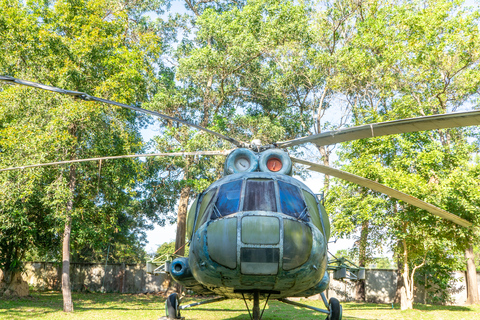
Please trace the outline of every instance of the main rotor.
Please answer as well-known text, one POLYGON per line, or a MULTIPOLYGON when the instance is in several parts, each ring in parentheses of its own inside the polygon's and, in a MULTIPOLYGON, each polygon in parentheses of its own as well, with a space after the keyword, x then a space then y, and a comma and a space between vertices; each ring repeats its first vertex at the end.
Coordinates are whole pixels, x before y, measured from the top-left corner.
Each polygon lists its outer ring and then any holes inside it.
POLYGON ((216 155, 228 155, 225 164, 225 174, 240 172, 262 171, 275 173, 291 174, 291 162, 308 165, 307 169, 332 176, 355 183, 403 201, 409 204, 423 209, 433 214, 465 227, 471 227, 472 223, 442 209, 414 197, 371 180, 327 166, 299 159, 289 157, 287 153, 281 149, 311 142, 319 146, 330 145, 343 142, 361 139, 403 133, 477 125, 480 125, 480 110, 434 115, 369 124, 316 134, 292 140, 276 142, 264 145, 258 140, 247 143, 216 132, 190 122, 154 111, 109 100, 92 96, 86 93, 68 90, 33 82, 0 75, 0 81, 32 87, 68 95, 86 101, 95 101, 117 106, 159 117, 168 120, 178 122, 208 133, 235 145, 237 149, 227 150, 166 153, 114 156, 100 157, 21 166, 12 168, 1 168, 0 172, 5 171, 68 163, 124 158, 155 156, 216 155))

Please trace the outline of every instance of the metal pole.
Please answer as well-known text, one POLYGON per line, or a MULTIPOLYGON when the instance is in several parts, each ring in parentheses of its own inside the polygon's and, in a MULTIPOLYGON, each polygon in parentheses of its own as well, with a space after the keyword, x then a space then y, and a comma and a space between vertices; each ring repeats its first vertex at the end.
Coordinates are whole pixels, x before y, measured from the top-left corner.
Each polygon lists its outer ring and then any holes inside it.
POLYGON ((215 298, 208 300, 198 302, 190 304, 184 306, 180 306, 179 309, 182 310, 196 306, 201 305, 217 302, 222 301, 228 299, 224 297, 218 297, 220 298, 215 298))
POLYGON ((278 301, 300 307, 306 308, 319 312, 327 314, 330 314, 330 311, 318 308, 303 304, 292 301, 285 299, 278 299, 278 301))
POLYGON ((253 314, 253 320, 260 320, 260 312, 259 291, 255 291, 254 293, 254 297, 253 314))

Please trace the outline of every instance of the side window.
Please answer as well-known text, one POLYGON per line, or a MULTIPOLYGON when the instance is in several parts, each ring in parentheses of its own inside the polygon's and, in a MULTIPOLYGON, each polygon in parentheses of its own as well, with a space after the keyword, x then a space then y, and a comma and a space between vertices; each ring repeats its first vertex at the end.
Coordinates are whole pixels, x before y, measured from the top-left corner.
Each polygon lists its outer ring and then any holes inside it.
POLYGON ((220 186, 216 202, 211 217, 212 220, 231 214, 238 212, 239 208, 240 200, 242 185, 243 180, 237 180, 222 185, 220 186))
POLYGON ((306 206, 304 201, 301 195, 299 188, 291 184, 280 181, 278 181, 280 202, 281 204, 281 211, 286 214, 299 219, 306 221, 308 221, 308 217, 306 213, 306 206))
POLYGON ((209 191, 202 197, 200 207, 196 221, 195 228, 194 232, 195 231, 204 223, 206 218, 205 216, 208 212, 207 213, 207 209, 214 198, 217 188, 215 188, 209 191))
POLYGON ((330 237, 330 223, 328 215, 323 205, 321 204, 319 205, 325 229, 325 234, 327 241, 330 237))
POLYGON ((276 200, 275 195, 275 186, 273 180, 259 179, 248 179, 246 182, 245 198, 244 202, 243 211, 270 211, 277 212, 276 200))
POLYGON ((312 222, 322 233, 323 234, 324 232, 318 207, 317 202, 314 196, 308 192, 304 190, 302 190, 310 215, 312 222))
POLYGON ((190 239, 192 235, 193 231, 194 224, 195 220, 195 216, 198 202, 199 197, 197 196, 195 200, 191 206, 188 212, 186 222, 186 228, 187 238, 190 239))

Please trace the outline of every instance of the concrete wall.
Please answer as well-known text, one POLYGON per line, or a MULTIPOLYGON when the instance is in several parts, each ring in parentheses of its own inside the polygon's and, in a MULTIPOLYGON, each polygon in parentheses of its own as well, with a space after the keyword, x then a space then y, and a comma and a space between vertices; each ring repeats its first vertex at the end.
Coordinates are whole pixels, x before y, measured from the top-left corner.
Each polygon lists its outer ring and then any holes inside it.
MULTIPOLYGON (((154 276, 146 273, 146 267, 142 264, 108 264, 105 270, 105 264, 71 263, 71 282, 73 291, 113 292, 130 293, 161 292, 168 290, 169 277, 165 275, 154 276)), ((368 302, 383 303, 390 303, 394 302, 397 289, 397 270, 366 269, 366 297, 368 302)), ((30 262, 25 264, 24 278, 32 288, 39 290, 61 290, 61 263, 30 262)), ((352 301, 355 297, 355 282, 334 280, 331 273, 330 287, 327 292, 327 297, 335 297, 341 301, 352 301)), ((450 304, 463 305, 466 301, 466 286, 463 272, 455 272, 455 282, 450 293, 452 299, 450 304)), ((430 292, 425 293, 424 288, 419 286, 415 291, 415 303, 425 303, 430 292)), ((480 274, 476 275, 480 286, 480 274)))
MULTIPOLYGON (((105 268, 105 264, 76 263, 72 263, 70 271, 72 290, 77 291, 91 291, 96 292, 103 291, 107 292, 138 293, 165 291, 168 287, 168 278, 162 275, 154 276, 146 273, 146 269, 145 265, 139 264, 108 264, 105 268)), ((28 282, 31 287, 37 290, 61 290, 61 263, 29 262, 25 264, 24 279, 28 282)))
MULTIPOLYGON (((397 290, 397 270, 373 269, 366 269, 366 298, 368 302, 379 303, 394 303, 397 290)), ((329 289, 327 293, 328 297, 335 297, 341 301, 353 301, 355 297, 355 282, 347 281, 340 281, 334 280, 331 273, 331 280, 329 289)), ((455 281, 451 282, 452 288, 449 292, 451 299, 448 304, 457 305, 464 305, 467 297, 466 290, 465 277, 464 272, 457 272, 453 272, 455 281)), ((428 297, 433 292, 425 292, 424 286, 417 286, 415 289, 415 303, 426 303, 428 297)), ((480 274, 477 273, 477 281, 480 289, 480 274)))

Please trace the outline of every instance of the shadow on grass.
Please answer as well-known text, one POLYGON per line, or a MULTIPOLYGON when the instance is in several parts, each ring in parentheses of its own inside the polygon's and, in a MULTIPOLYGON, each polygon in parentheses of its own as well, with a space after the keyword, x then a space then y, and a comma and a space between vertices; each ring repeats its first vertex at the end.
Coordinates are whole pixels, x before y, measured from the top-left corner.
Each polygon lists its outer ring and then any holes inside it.
MULTIPOLYGON (((373 310, 392 310, 394 309, 398 311, 400 308, 400 304, 393 304, 393 309, 391 304, 385 304, 363 303, 349 302, 347 303, 342 303, 344 310, 366 310, 364 311, 373 310)), ((454 306, 436 305, 432 305, 414 304, 413 309, 421 311, 446 311, 469 312, 474 310, 468 307, 462 306, 454 306)))
MULTIPOLYGON (((264 312, 262 319, 265 320, 281 320, 288 319, 317 320, 326 318, 327 314, 299 307, 289 305, 276 301, 270 301, 267 308, 264 312)), ((220 303, 217 308, 211 307, 194 307, 185 310, 201 312, 209 312, 221 314, 221 319, 228 320, 246 320, 250 319, 249 312, 246 308, 239 308, 237 305, 236 308, 225 308, 225 306, 220 303)), ((363 320, 365 319, 346 315, 344 313, 343 318, 345 320, 363 320)), ((193 317, 191 320, 197 320, 202 319, 193 317)), ((263 304, 261 304, 261 311, 263 308, 263 304)), ((190 314, 186 317, 189 318, 190 314)), ((250 307, 250 312, 252 311, 250 307)))
MULTIPOLYGON (((73 293, 72 297, 75 313, 79 313, 98 310, 104 310, 133 311, 139 307, 143 310, 163 310, 165 300, 162 296, 152 295, 120 294, 107 293, 105 294, 99 293, 73 293), (127 306, 120 306, 124 302, 127 306)), ((0 319, 7 319, 12 318, 17 319, 22 319, 41 318, 53 313, 62 312, 63 308, 63 301, 62 294, 58 292, 33 292, 30 296, 22 298, 4 298, 0 299, 0 319)))
MULTIPOLYGON (((95 317, 117 311, 121 314, 126 311, 136 312, 138 310, 154 312, 160 316, 164 314, 164 308, 165 298, 158 295, 83 293, 74 293, 73 298, 75 313, 87 318, 87 312, 94 311, 95 317)), ((24 319, 54 317, 62 313, 63 305, 61 293, 56 292, 52 293, 32 293, 31 297, 20 299, 0 299, 0 319, 24 319)), ((211 319, 219 318, 233 320, 249 319, 248 312, 242 300, 226 300, 221 302, 217 302, 207 306, 199 306, 187 309, 182 312, 189 319, 195 319, 199 320, 204 317, 197 313, 204 313, 211 319)), ((383 320, 387 316, 399 313, 400 305, 394 304, 394 311, 391 304, 381 304, 348 302, 350 303, 342 303, 343 309, 343 320, 363 320, 368 312, 368 319, 375 319, 379 317, 383 320)), ((277 301, 269 301, 263 320, 298 319, 312 320, 325 319, 326 314, 285 304, 277 301)), ((427 305, 415 304, 412 311, 426 314, 437 311, 454 312, 479 312, 479 307, 427 305)), ((302 300, 301 303, 323 308, 323 302, 314 300, 302 300)), ((187 297, 181 301, 182 305, 204 300, 199 297, 187 297)), ((249 305, 251 311, 251 303, 249 305)))
MULTIPOLYGON (((413 308, 414 310, 427 311, 435 311, 439 310, 446 311, 469 312, 474 310, 473 309, 469 307, 465 306, 452 306, 436 305, 432 305, 414 304, 413 308)), ((400 308, 399 304, 397 308, 400 308)))

